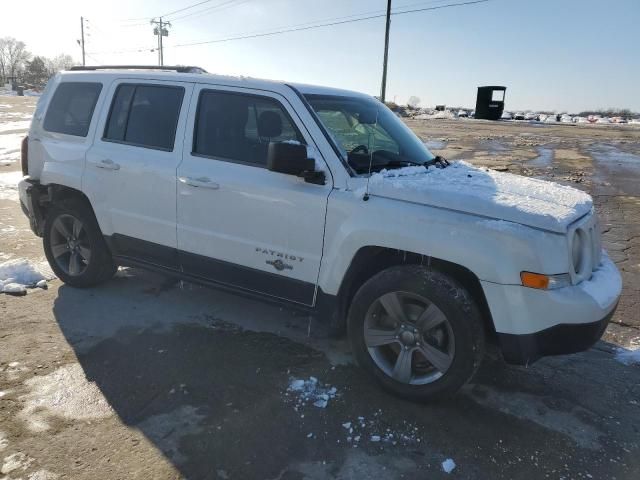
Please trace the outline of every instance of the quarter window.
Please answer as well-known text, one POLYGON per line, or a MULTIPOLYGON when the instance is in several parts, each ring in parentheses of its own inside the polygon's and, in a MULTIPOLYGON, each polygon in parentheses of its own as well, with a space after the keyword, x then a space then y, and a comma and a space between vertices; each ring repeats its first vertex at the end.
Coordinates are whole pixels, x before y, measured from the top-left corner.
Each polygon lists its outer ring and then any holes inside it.
POLYGON ((104 135, 105 140, 170 151, 173 150, 177 125, 185 88, 172 86, 142 85, 134 85, 124 84, 119 86, 115 93, 104 135))
POLYGON ((102 84, 85 82, 66 82, 59 84, 53 96, 45 117, 43 128, 47 131, 77 136, 86 137, 89 129, 94 109, 101 91, 102 84))
POLYGON ((269 98, 243 94, 203 91, 200 96, 194 138, 193 153, 205 156, 225 159, 262 167, 266 167, 269 142, 297 141, 304 144, 303 138, 280 103, 269 98))

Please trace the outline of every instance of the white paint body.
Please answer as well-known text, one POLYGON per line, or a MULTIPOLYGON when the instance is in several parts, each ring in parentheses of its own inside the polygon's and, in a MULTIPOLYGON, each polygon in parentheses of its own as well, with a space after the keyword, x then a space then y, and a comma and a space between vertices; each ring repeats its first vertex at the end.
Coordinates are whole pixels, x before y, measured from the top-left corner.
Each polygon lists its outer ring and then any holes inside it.
MULTIPOLYGON (((90 200, 104 235, 121 234, 245 267, 275 273, 257 249, 273 250, 304 259, 298 267, 277 274, 316 285, 316 295, 303 303, 315 304, 319 287, 326 294, 336 295, 354 256, 363 247, 376 246, 406 251, 455 263, 471 271, 480 280, 495 326, 499 333, 525 334, 537 332, 555 325, 590 323, 601 319, 614 309, 621 291, 620 276, 606 255, 592 270, 606 269, 609 275, 572 275, 572 285, 551 292, 522 287, 519 273, 524 271, 552 274, 572 272, 570 242, 577 224, 594 223, 594 212, 588 209, 553 224, 522 212, 515 218, 508 209, 489 198, 481 202, 467 202, 458 194, 430 196, 427 192, 374 188, 366 203, 356 192, 365 188, 366 178, 351 175, 294 89, 284 83, 209 75, 162 72, 105 71, 63 73, 52 80, 41 98, 29 134, 29 175, 43 184, 60 184, 83 191, 90 200), (328 173, 326 185, 310 184, 301 179, 260 168, 191 155, 192 139, 198 94, 202 88, 249 93, 275 99, 286 109, 308 144, 316 149, 316 164, 328 173), (101 141, 115 87, 122 82, 180 85, 186 88, 172 153, 101 141), (43 116, 56 85, 62 81, 94 81, 103 85, 86 138, 45 132, 42 127, 43 116), (97 168, 104 160, 116 163, 119 169, 97 168), (610 294, 605 301, 592 293, 607 288, 610 294), (196 179, 206 179, 207 186, 192 184, 196 179), (509 220, 507 228, 499 220, 509 220)), ((357 96, 363 94, 318 87, 296 86, 303 93, 357 96)), ((26 202, 25 181, 20 186, 21 199, 26 202)), ((598 230, 593 241, 600 242, 598 230)))

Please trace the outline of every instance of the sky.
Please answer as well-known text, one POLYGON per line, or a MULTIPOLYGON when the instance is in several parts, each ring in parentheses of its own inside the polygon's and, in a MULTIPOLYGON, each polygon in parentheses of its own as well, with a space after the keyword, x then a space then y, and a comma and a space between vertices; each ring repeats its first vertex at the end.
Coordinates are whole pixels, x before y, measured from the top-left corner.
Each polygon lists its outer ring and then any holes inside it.
MULTIPOLYGON (((548 110, 575 112, 582 110, 615 107, 640 111, 640 0, 491 0, 485 3, 391 16, 387 98, 404 104, 410 96, 420 97, 420 107, 439 105, 474 107, 477 87, 481 85, 507 85, 506 110, 548 110)), ((277 30, 304 24, 318 23, 363 14, 384 14, 387 0, 213 0, 168 16, 173 23, 165 40, 165 64, 199 65, 212 73, 239 75, 345 88, 376 95, 380 93, 385 19, 380 18, 284 34, 191 46, 182 45, 277 30)), ((11 36, 25 42, 32 54, 50 56, 66 52, 80 62, 80 16, 86 17, 86 64, 157 64, 156 39, 148 20, 205 0, 31 0, 27 3, 5 0, 0 11, 0 37, 11 36)), ((440 6, 465 0, 392 0, 395 11, 440 6)))

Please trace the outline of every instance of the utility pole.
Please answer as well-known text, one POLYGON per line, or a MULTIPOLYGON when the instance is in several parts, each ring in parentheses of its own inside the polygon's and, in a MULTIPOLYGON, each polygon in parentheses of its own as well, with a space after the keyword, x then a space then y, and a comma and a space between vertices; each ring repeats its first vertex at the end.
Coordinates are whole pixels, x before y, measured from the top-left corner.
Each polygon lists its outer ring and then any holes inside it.
POLYGON ((81 37, 80 44, 82 52, 82 65, 85 66, 85 45, 84 24, 84 19, 81 15, 81 37))
POLYGON ((383 103, 385 102, 386 91, 387 71, 388 58, 389 38, 390 29, 391 13, 391 6, 392 0, 388 0, 387 3, 386 24, 384 53, 382 78, 381 93, 380 98, 383 103))
POLYGON ((165 27, 171 27, 171 22, 164 22, 160 16, 158 20, 152 19, 150 23, 155 26, 153 32, 158 38, 158 62, 159 66, 163 66, 163 42, 162 37, 168 36, 168 29, 165 27))

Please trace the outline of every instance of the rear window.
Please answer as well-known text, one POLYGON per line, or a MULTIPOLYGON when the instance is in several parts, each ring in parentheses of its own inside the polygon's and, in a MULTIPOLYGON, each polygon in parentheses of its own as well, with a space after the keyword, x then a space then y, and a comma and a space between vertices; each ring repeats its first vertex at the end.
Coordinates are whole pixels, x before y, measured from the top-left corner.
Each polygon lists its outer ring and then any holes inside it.
POLYGON ((174 86, 140 85, 123 84, 119 86, 115 93, 103 139, 132 145, 169 151, 173 150, 177 125, 185 88, 174 86))
POLYGON ((57 87, 47 111, 43 126, 46 131, 84 137, 87 135, 95 106, 102 88, 102 84, 85 82, 64 82, 57 87))

